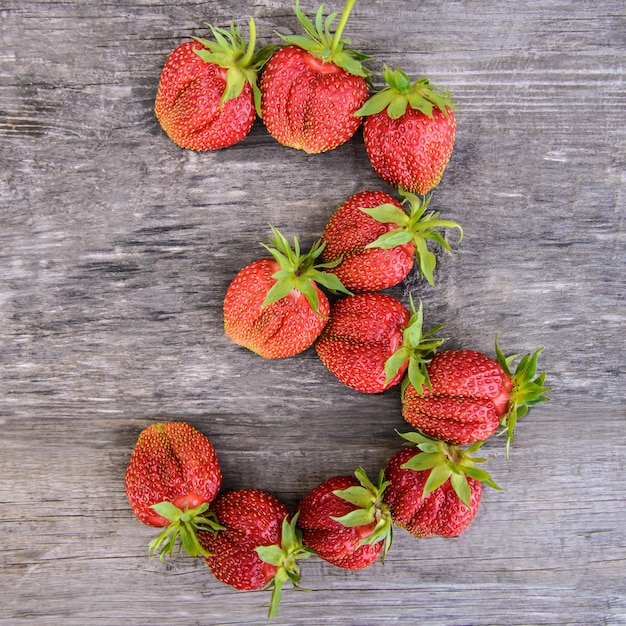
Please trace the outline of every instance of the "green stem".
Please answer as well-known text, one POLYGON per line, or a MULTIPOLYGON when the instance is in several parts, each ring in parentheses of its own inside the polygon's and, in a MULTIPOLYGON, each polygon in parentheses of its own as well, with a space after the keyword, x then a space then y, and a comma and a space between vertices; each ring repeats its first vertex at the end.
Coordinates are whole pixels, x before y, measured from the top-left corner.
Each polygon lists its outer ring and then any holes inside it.
POLYGON ((334 52, 336 51, 339 45, 341 38, 342 33, 346 24, 351 11, 356 0, 348 0, 345 6, 338 25, 333 38, 331 45, 331 51, 334 52))
POLYGON ((240 67, 246 68, 251 62, 254 55, 256 42, 256 28, 255 23, 253 18, 251 18, 249 24, 249 41, 248 46, 246 52, 244 56, 239 63, 240 67))

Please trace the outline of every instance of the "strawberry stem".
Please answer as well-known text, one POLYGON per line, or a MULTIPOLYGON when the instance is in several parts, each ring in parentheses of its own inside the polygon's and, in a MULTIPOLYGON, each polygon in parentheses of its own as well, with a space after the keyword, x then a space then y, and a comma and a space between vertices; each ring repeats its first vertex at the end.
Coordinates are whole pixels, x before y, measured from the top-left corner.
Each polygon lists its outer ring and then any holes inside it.
POLYGON ((386 361, 384 367, 387 383, 395 376, 403 365, 408 361, 408 371, 401 385, 402 394, 410 382, 416 390, 421 390, 425 384, 430 389, 430 382, 426 366, 430 361, 437 349, 445 340, 431 336, 442 328, 442 325, 437 326, 426 332, 423 332, 423 306, 421 300, 417 312, 413 302, 412 295, 409 295, 411 316, 408 323, 403 332, 403 339, 399 348, 386 361))
POLYGON ((509 459, 510 447, 514 440, 516 422, 527 414, 530 407, 550 400, 544 394, 552 389, 545 386, 546 372, 537 375, 537 360, 543 348, 538 349, 533 353, 524 355, 519 361, 514 373, 511 372, 511 366, 519 355, 504 356, 498 344, 498 336, 496 336, 495 347, 497 361, 513 382, 513 387, 510 393, 508 412, 503 417, 501 421, 503 429, 499 434, 506 433, 506 455, 509 459))
POLYGON ((393 539, 393 531, 391 515, 389 508, 383 501, 383 494, 390 482, 385 480, 383 471, 379 472, 378 482, 376 486, 368 477, 364 469, 360 466, 354 473, 360 484, 346 489, 333 491, 334 495, 354 505, 359 508, 343 516, 331 518, 347 527, 365 526, 375 522, 375 526, 370 534, 360 540, 360 545, 373 544, 384 541, 382 557, 383 564, 393 539))
POLYGON ((364 77, 369 83, 371 71, 363 66, 360 62, 370 58, 369 56, 354 50, 344 47, 350 41, 341 39, 342 34, 355 0, 348 0, 345 6, 335 33, 331 33, 331 26, 337 16, 336 12, 330 14, 324 21, 323 14, 324 5, 319 5, 314 24, 300 9, 299 0, 295 0, 295 12, 298 20, 305 31, 305 35, 278 35, 287 43, 301 48, 324 63, 331 63, 351 74, 364 77))
POLYGON ((331 51, 334 52, 338 49, 341 43, 341 36, 346 24, 354 4, 356 0, 348 0, 345 5, 336 30, 333 37, 331 45, 331 51))
POLYGON ((483 463, 487 459, 471 456, 481 447, 484 442, 476 442, 466 449, 429 437, 418 432, 397 433, 402 437, 418 448, 420 452, 403 464, 401 468, 417 471, 431 470, 423 489, 422 499, 449 480, 456 494, 469 509, 471 494, 467 476, 477 480, 494 489, 501 490, 486 471, 476 467, 476 463, 483 463))
POLYGON ((420 78, 412 84, 408 75, 402 69, 393 69, 384 64, 382 74, 386 86, 372 96, 354 115, 359 116, 367 116, 377 114, 385 110, 391 119, 398 119, 404 115, 408 107, 424 114, 429 118, 433 118, 433 108, 437 108, 447 117, 448 110, 453 108, 452 97, 449 93, 432 84, 425 78, 420 78))
POLYGON ((226 79, 226 85, 221 100, 222 105, 229 100, 236 98, 241 94, 246 82, 250 84, 253 92, 256 111, 259 116, 261 95, 257 83, 258 73, 267 62, 275 49, 273 45, 266 46, 255 52, 256 38, 256 27, 253 17, 249 23, 249 43, 245 41, 241 33, 241 28, 231 23, 230 31, 207 24, 214 37, 214 41, 193 37, 205 47, 193 51, 206 62, 215 64, 227 70, 226 79))
POLYGON ((326 263, 317 263, 325 245, 321 240, 316 241, 307 254, 302 254, 298 239, 294 237, 293 248, 283 234, 271 225, 274 237, 269 240, 270 245, 261 244, 273 257, 281 269, 273 274, 272 278, 276 281, 269 290, 261 306, 264 308, 288 295, 292 290, 296 290, 304 295, 315 313, 319 315, 319 295, 314 283, 320 284, 333 293, 352 294, 343 285, 336 275, 326 270, 336 266, 342 260, 326 263))
POLYGON ((159 550, 159 557, 162 562, 167 554, 172 555, 177 540, 180 536, 180 554, 183 550, 193 557, 200 555, 206 557, 212 555, 198 542, 197 531, 202 530, 213 532, 223 529, 213 513, 204 514, 210 506, 206 502, 192 509, 181 510, 169 501, 164 501, 151 506, 156 512, 170 522, 158 536, 149 543, 150 553, 155 554, 159 550))
POLYGON ((300 570, 297 560, 310 557, 313 553, 302 544, 301 532, 296 526, 299 512, 289 521, 287 516, 283 519, 281 531, 280 545, 258 546, 255 550, 261 560, 278 568, 271 582, 267 585, 266 589, 273 589, 268 614, 268 619, 274 619, 278 614, 278 609, 282 596, 282 589, 285 583, 290 580, 295 588, 300 581, 300 570))
POLYGON ((433 195, 422 198, 405 190, 400 186, 399 191, 403 197, 402 204, 408 206, 408 215, 404 207, 400 212, 395 205, 385 204, 370 208, 361 208, 362 211, 377 221, 383 223, 394 223, 399 227, 385 233, 366 246, 366 248, 375 248, 390 249, 403 244, 413 243, 415 250, 415 256, 419 264, 420 274, 426 278, 431 286, 435 286, 433 274, 436 264, 436 255, 427 248, 428 241, 434 241, 447 250, 451 249, 448 243, 439 232, 443 228, 457 228, 460 234, 459 242, 463 237, 463 228, 454 221, 439 219, 440 212, 431 211, 425 212, 433 195))

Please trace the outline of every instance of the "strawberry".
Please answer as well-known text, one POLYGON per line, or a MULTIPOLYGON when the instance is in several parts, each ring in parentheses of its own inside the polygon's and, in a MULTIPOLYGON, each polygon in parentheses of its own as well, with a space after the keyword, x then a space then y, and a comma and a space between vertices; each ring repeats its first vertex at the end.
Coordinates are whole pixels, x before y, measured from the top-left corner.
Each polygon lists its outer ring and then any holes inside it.
POLYGON ((326 480, 307 494, 299 505, 298 527, 302 532, 302 540, 305 546, 313 550, 322 559, 338 567, 355 570, 362 569, 372 564, 383 553, 383 558, 391 544, 392 538, 391 519, 387 505, 381 500, 387 483, 383 481, 382 471, 377 486, 372 483, 362 468, 358 468, 353 476, 336 476, 326 480))
POLYGON ((207 554, 197 540, 197 531, 202 529, 215 530, 217 526, 211 514, 205 512, 220 490, 222 475, 214 447, 206 437, 185 422, 154 423, 141 431, 127 467, 125 484, 127 497, 133 511, 139 520, 148 525, 166 528, 157 538, 150 543, 151 552, 155 553, 160 547, 161 558, 173 552, 176 540, 180 535, 181 545, 190 555, 207 554))
POLYGON ((230 146, 244 138, 249 132, 260 109, 260 92, 256 83, 258 72, 273 52, 275 46, 266 46, 255 53, 256 30, 254 20, 249 23, 250 41, 248 45, 242 38, 240 27, 231 26, 230 31, 210 26, 216 41, 199 39, 181 44, 169 56, 162 70, 155 103, 155 114, 162 127, 173 142, 181 147, 199 151, 214 150, 230 146))
POLYGON ((406 277, 414 265, 414 258, 418 259, 420 273, 433 285, 433 272, 436 265, 436 256, 427 247, 427 240, 433 240, 449 251, 450 246, 440 235, 439 228, 458 228, 462 237, 463 232, 460 226, 453 222, 439 219, 439 212, 426 211, 431 197, 422 201, 419 197, 401 189, 402 204, 388 194, 378 191, 363 191, 353 195, 334 212, 322 235, 322 241, 326 244, 322 256, 323 261, 341 261, 332 271, 346 287, 354 292, 381 290, 396 285, 406 277), (408 204, 408 213, 403 209, 403 204, 408 204))
POLYGON ((323 245, 319 241, 314 244, 308 254, 302 256, 298 240, 294 238, 294 249, 277 229, 271 228, 275 237, 269 240, 273 247, 263 245, 271 254, 273 258, 260 259, 243 268, 235 277, 227 289, 224 301, 225 332, 235 342, 266 358, 279 358, 292 356, 306 349, 314 342, 327 322, 330 306, 327 298, 316 283, 336 292, 349 293, 332 273, 324 272, 334 264, 315 264, 323 249, 323 245))
POLYGON ((316 343, 316 351, 324 365, 344 384, 358 391, 366 393, 379 393, 399 383, 407 369, 409 378, 420 386, 425 379, 424 369, 430 354, 444 341, 430 336, 440 328, 439 326, 426 333, 422 332, 423 311, 422 306, 416 311, 411 299, 411 312, 399 301, 390 295, 378 292, 365 292, 341 298, 332 306, 330 319, 316 343))
POLYGON ((439 183, 454 146, 456 123, 450 95, 431 84, 427 79, 421 79, 412 84, 405 71, 384 66, 382 74, 387 86, 372 96, 356 115, 365 116, 363 131, 365 146, 373 168, 382 179, 395 187, 401 187, 413 193, 426 194, 439 183))
POLYGON ((416 537, 429 537, 435 535, 454 538, 464 531, 476 515, 482 497, 482 482, 495 489, 500 489, 486 472, 475 465, 486 460, 471 456, 483 443, 478 443, 466 450, 416 433, 408 433, 400 435, 416 446, 402 449, 391 458, 384 471, 385 479, 389 482, 383 499, 390 509, 393 522, 416 537))
POLYGON ((434 356, 426 368, 427 379, 423 385, 407 385, 402 395, 403 415, 406 421, 425 434, 458 445, 463 445, 486 439, 492 435, 503 425, 507 433, 507 456, 517 420, 527 414, 530 406, 548 400, 543 394, 549 390, 545 385, 545 372, 537 376, 537 360, 541 350, 525 355, 519 362, 513 374, 509 368, 518 355, 506 357, 501 352, 496 338, 497 361, 481 353, 471 350, 453 350, 443 351, 434 356))
POLYGON ((341 35, 355 0, 348 0, 334 34, 329 31, 337 13, 323 19, 323 5, 318 8, 314 25, 302 12, 296 0, 296 16, 308 36, 281 36, 288 45, 275 53, 265 67, 260 84, 262 117, 268 131, 280 144, 310 153, 318 153, 334 149, 351 138, 361 124, 362 118, 354 114, 369 98, 368 72, 359 62, 370 57, 344 47, 348 40, 342 40, 341 35))
POLYGON ((269 493, 255 489, 245 489, 222 493, 210 507, 222 528, 216 533, 203 531, 198 534, 198 539, 209 554, 205 559, 208 566, 218 580, 239 590, 255 590, 267 586, 273 589, 269 613, 270 619, 277 615, 283 584, 291 579, 295 587, 300 580, 298 559, 306 558, 312 554, 302 546, 300 533, 296 528, 297 517, 290 521, 288 511, 284 505, 269 493))

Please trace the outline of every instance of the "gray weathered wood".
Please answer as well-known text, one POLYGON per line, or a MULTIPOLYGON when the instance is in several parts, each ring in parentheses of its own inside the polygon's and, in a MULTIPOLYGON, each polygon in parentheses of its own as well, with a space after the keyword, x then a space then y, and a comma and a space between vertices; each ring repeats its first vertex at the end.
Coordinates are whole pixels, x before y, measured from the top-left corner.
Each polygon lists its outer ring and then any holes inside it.
MULTIPOLYGON (((325 478, 364 466, 372 476, 401 445, 393 429, 404 429, 397 390, 367 397, 340 386, 310 350, 294 358, 269 363, 234 345, 222 332, 221 299, 235 272, 261 254, 269 223, 309 245, 319 236, 331 212, 353 192, 371 187, 389 191, 369 166, 360 134, 336 151, 312 157, 277 145, 258 120, 246 140, 227 150, 201 155, 178 149, 164 135, 151 112, 160 70, 170 50, 192 35, 205 36, 204 20, 223 26, 254 15, 262 44, 296 28, 292 2, 59 2, 8 0, 0 10, 0 203, 0 408, 1 624, 264 624, 268 593, 239 593, 213 580, 202 561, 178 557, 164 564, 146 554, 152 531, 133 518, 124 496, 123 474, 139 430, 156 419, 186 419, 213 440, 223 465, 225 488, 257 487, 273 492, 293 510, 306 491, 325 478)), ((303 565, 304 592, 285 592, 277 624, 622 625, 626 624, 624 504, 623 312, 624 298, 625 11, 622 2, 388 1, 357 2, 347 28, 355 47, 376 57, 374 70, 384 61, 453 91, 459 109, 456 149, 432 205, 464 226, 466 237, 451 253, 440 254, 434 289, 413 275, 391 292, 407 301, 409 292, 424 302, 427 326, 443 322, 449 347, 468 347, 492 353, 495 333, 506 352, 524 352, 545 345, 540 364, 549 372, 552 403, 535 408, 521 424, 510 461, 505 460, 501 440, 486 442, 490 472, 506 491, 487 490, 476 520, 460 538, 416 540, 399 530, 386 564, 350 573, 310 558, 303 565)), ((316 5, 302 1, 309 15, 316 5)))

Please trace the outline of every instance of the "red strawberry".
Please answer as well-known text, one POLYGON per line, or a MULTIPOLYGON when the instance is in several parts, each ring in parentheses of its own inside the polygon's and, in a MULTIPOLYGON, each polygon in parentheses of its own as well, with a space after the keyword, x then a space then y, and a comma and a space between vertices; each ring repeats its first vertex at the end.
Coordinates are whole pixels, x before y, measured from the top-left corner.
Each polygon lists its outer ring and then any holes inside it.
POLYGON ((169 56, 162 70, 155 105, 156 117, 172 141, 181 147, 199 151, 212 150, 228 147, 241 140, 249 133, 260 107, 260 94, 256 81, 258 72, 273 52, 274 46, 267 46, 255 53, 256 28, 252 18, 249 25, 250 43, 246 44, 241 35, 240 28, 232 25, 229 31, 210 26, 216 41, 199 39, 181 44, 169 56))
POLYGON ((543 394, 550 390, 544 386, 545 372, 537 376, 537 361, 540 350, 521 359, 513 375, 509 367, 517 356, 505 357, 500 350, 496 339, 497 361, 481 353, 470 350, 451 350, 437 353, 426 367, 428 379, 423 385, 417 386, 410 384, 403 390, 403 415, 406 421, 427 435, 458 445, 463 445, 486 439, 495 433, 501 424, 507 427, 507 455, 513 438, 516 421, 527 413, 530 406, 548 400, 543 394))
POLYGON ((405 448, 394 455, 384 470, 385 479, 389 482, 384 497, 385 503, 389 506, 394 523, 418 538, 434 536, 455 537, 465 530, 475 516, 481 499, 483 482, 492 488, 499 489, 487 472, 474 466, 486 460, 470 456, 483 444, 476 444, 467 451, 413 432, 401 435, 415 444, 417 448, 405 448))
POLYGON ((347 42, 340 37, 355 0, 348 0, 334 34, 329 31, 336 13, 323 20, 323 6, 319 7, 314 25, 301 11, 296 0, 296 15, 308 36, 283 36, 288 45, 274 54, 264 70, 260 85, 262 97, 261 106, 263 120, 270 134, 282 145, 303 150, 308 153, 319 153, 333 149, 350 139, 361 124, 362 118, 354 114, 368 99, 369 91, 366 79, 368 73, 359 62, 369 57, 344 47, 347 42))
POLYGON ((329 321, 316 343, 316 350, 324 365, 344 384, 358 391, 366 393, 379 393, 400 382, 408 368, 408 375, 417 385, 425 381, 424 368, 430 354, 444 341, 430 336, 441 327, 437 327, 426 333, 422 333, 422 305, 416 312, 411 300, 411 313, 395 297, 379 292, 366 292, 341 298, 332 307, 329 321))
POLYGON ((372 564, 382 552, 383 558, 392 542, 391 518, 387 506, 383 503, 382 498, 386 486, 381 473, 378 485, 373 485, 361 467, 355 471, 355 476, 336 476, 323 482, 306 495, 299 507, 298 527, 302 532, 302 542, 321 558, 338 567, 355 570, 362 569, 372 564))
POLYGON ((211 555, 206 557, 207 564, 218 580, 239 590, 254 590, 270 585, 273 589, 269 617, 276 617, 283 584, 290 580, 296 585, 300 579, 297 559, 306 558, 312 554, 303 547, 296 526, 296 517, 290 523, 287 508, 270 493, 254 489, 246 489, 222 493, 214 502, 211 508, 223 528, 216 533, 200 532, 198 537, 204 548, 211 555))
POLYGON ((126 474, 126 495, 136 517, 145 524, 166 529, 149 545, 153 553, 161 548, 161 558, 172 553, 178 536, 181 540, 181 547, 193 556, 206 553, 197 541, 196 530, 217 528, 210 514, 204 514, 220 489, 222 474, 214 448, 207 438, 185 422, 154 423, 141 432, 130 459, 126 474))
POLYGON ((272 254, 273 258, 257 260, 242 269, 235 277, 228 288, 224 301, 225 332, 235 342, 266 358, 281 358, 295 355, 311 346, 326 324, 330 308, 327 297, 315 283, 321 284, 332 291, 349 293, 333 274, 323 271, 334 264, 315 264, 323 249, 321 242, 316 242, 307 255, 301 255, 298 240, 294 238, 294 250, 279 231, 273 228, 274 238, 269 241, 275 247, 263 246, 272 254))
POLYGON ((422 201, 418 196, 401 190, 404 204, 409 204, 408 215, 399 202, 386 193, 373 191, 362 191, 350 197, 331 217, 322 236, 322 241, 326 244, 322 257, 324 261, 341 261, 332 271, 346 287, 355 292, 380 290, 396 285, 406 277, 414 265, 414 257, 418 259, 421 274, 426 277, 430 284, 434 284, 433 273, 436 263, 436 256, 427 247, 427 240, 435 240, 447 250, 451 248, 438 232, 440 228, 458 228, 462 236, 462 228, 454 222, 438 219, 439 212, 425 212, 431 197, 422 201))
POLYGON ((365 116, 363 131, 366 149, 373 168, 383 180, 395 187, 401 187, 413 193, 426 194, 439 183, 454 146, 456 123, 450 96, 424 79, 419 80, 412 84, 407 74, 400 69, 392 70, 385 66, 382 73, 387 87, 375 94, 355 115, 365 116))

